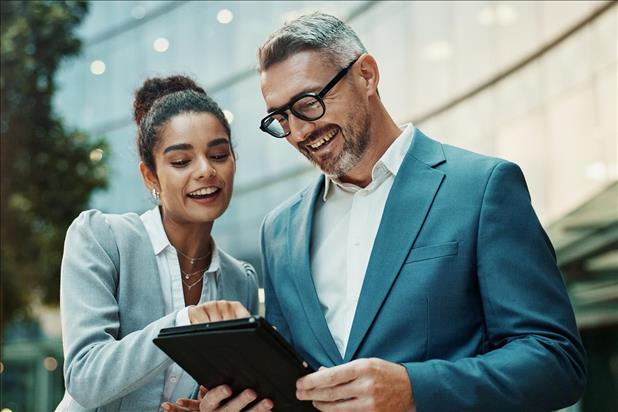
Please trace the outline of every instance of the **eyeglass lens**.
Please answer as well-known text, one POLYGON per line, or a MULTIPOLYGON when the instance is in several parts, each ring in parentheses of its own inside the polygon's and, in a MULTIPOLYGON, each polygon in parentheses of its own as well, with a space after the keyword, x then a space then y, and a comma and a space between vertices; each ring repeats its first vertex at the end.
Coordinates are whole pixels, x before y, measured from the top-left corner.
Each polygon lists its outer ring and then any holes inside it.
MULTIPOLYGON (((303 96, 292 104, 291 109, 294 115, 304 120, 310 121, 320 118, 324 113, 324 107, 317 96, 303 96)), ((265 123, 265 125, 272 134, 283 137, 289 133, 288 115, 276 113, 272 115, 265 123)))

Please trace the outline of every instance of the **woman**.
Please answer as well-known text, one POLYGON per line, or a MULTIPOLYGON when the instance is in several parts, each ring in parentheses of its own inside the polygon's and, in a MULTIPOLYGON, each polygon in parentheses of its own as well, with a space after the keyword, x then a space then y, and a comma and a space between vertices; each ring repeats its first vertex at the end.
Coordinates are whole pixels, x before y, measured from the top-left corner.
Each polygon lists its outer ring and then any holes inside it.
MULTIPOLYGON (((196 383, 151 342, 162 328, 202 322, 249 316, 249 311, 256 313, 258 308, 256 274, 251 266, 235 259, 217 247, 211 236, 212 224, 227 208, 232 194, 235 166, 229 125, 219 106, 192 80, 182 76, 148 79, 135 94, 134 117, 139 129, 138 146, 141 160, 139 168, 145 184, 159 205, 139 216, 133 213, 121 215, 104 214, 95 210, 83 212, 72 224, 67 233, 61 273, 61 312, 65 360, 64 371, 66 394, 58 409, 70 411, 96 410, 101 411, 157 411, 162 402, 172 402, 193 393, 196 383)), ((231 401, 240 409, 255 398, 255 392, 245 391, 231 401)), ((273 405, 266 400, 256 404, 255 411, 267 410, 273 405)), ((228 392, 226 387, 217 387, 211 395, 228 392)), ((219 405, 214 401, 213 410, 219 405)))

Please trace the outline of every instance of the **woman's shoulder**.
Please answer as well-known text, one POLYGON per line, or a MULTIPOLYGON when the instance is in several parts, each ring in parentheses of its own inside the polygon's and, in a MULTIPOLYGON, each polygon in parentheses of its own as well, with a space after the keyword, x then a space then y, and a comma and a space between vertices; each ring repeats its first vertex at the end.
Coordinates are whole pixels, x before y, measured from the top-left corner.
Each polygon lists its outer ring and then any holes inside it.
POLYGON ((67 232, 67 241, 92 239, 105 246, 110 247, 115 244, 129 242, 141 242, 147 238, 147 234, 139 215, 134 213, 116 214, 104 213, 96 209, 92 209, 81 212, 75 219, 70 226, 67 232))
POLYGON ((90 209, 80 213, 71 224, 70 229, 91 231, 96 234, 105 234, 111 230, 126 229, 140 230, 143 225, 139 216, 134 213, 116 214, 104 213, 96 209, 90 209))
POLYGON ((140 218, 138 214, 132 212, 120 214, 109 213, 105 213, 97 209, 90 209, 81 212, 77 217, 74 222, 78 222, 82 224, 101 224, 107 221, 112 220, 124 222, 126 224, 135 224, 140 222, 140 218))

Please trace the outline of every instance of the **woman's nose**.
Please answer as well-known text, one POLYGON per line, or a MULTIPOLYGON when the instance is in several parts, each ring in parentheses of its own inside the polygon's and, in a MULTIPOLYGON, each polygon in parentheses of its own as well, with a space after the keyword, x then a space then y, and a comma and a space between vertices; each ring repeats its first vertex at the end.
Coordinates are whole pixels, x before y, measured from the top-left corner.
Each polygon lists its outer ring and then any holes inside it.
POLYGON ((209 159, 201 159, 198 163, 197 174, 196 172, 197 176, 198 179, 202 178, 211 177, 215 175, 216 175, 216 170, 213 166, 208 160, 209 159))

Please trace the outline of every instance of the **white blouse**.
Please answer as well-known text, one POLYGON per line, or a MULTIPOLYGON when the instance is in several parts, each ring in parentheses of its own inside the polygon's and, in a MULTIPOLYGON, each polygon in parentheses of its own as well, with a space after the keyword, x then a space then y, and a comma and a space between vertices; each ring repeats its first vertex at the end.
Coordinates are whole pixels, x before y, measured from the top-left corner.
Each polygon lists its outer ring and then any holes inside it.
MULTIPOLYGON (((167 237, 163 225, 159 208, 158 206, 147 211, 140 216, 145 227, 152 244, 160 276, 160 281, 165 305, 166 315, 177 310, 176 326, 189 325, 188 309, 185 305, 180 268, 177 252, 167 237)), ((175 363, 166 369, 164 390, 161 396, 161 402, 174 402, 179 398, 188 398, 195 389, 196 382, 175 363)), ((203 279, 202 291, 199 304, 218 299, 217 284, 220 275, 219 254, 213 239, 211 265, 206 269, 203 279)))

